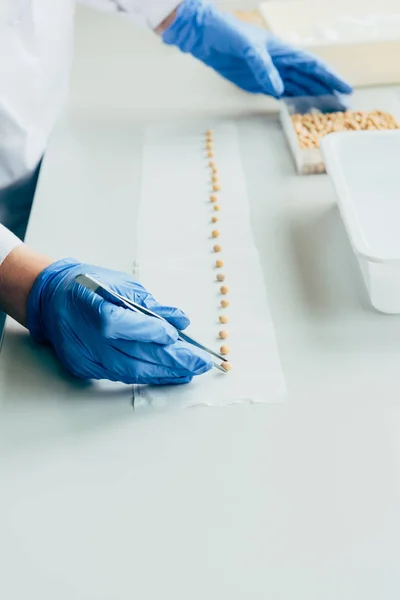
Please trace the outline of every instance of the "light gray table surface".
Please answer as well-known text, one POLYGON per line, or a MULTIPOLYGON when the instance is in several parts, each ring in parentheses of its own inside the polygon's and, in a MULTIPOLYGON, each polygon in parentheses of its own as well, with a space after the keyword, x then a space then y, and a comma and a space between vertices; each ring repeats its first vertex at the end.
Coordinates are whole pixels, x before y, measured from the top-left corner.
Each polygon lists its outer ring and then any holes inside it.
POLYGON ((140 99, 125 110, 116 110, 110 95, 97 107, 75 93, 86 85, 82 63, 75 69, 70 107, 58 127, 46 156, 28 232, 28 243, 56 258, 69 255, 129 272, 135 256, 135 222, 139 188, 142 129, 151 119, 174 119, 183 112, 190 118, 236 115, 251 204, 254 235, 261 257, 288 393, 285 403, 145 414, 132 412, 130 386, 80 383, 64 373, 47 350, 34 345, 21 327, 9 321, 0 360, 0 597, 6 600, 120 600, 199 599, 310 600, 393 600, 399 598, 400 518, 400 318, 379 315, 370 308, 357 266, 337 212, 334 193, 327 176, 297 177, 275 113, 266 111, 260 99, 249 99, 181 57, 163 57, 161 66, 151 55, 135 72, 140 99), (153 67, 161 78, 176 77, 157 111, 153 67), (143 86, 148 82, 151 90, 145 107, 143 86))

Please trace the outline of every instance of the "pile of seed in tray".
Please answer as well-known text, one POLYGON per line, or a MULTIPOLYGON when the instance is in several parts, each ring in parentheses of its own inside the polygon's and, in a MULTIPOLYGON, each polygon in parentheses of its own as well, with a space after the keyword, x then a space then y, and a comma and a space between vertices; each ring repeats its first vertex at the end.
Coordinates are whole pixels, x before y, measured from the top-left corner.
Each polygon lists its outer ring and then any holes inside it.
POLYGON ((333 132, 368 130, 389 130, 400 129, 399 125, 392 114, 377 110, 369 112, 365 111, 354 111, 346 110, 345 112, 321 113, 320 112, 301 114, 293 114, 291 118, 295 131, 297 135, 300 148, 304 149, 319 148, 321 139, 326 135, 333 132))

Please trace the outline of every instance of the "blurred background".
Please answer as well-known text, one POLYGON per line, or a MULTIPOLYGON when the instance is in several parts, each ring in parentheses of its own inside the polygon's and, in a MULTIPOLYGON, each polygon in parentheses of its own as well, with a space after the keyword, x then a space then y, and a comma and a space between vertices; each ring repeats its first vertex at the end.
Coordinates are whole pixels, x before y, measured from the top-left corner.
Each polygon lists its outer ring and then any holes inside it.
MULTIPOLYGON (((189 57, 181 55, 177 50, 164 46, 153 33, 142 29, 127 19, 116 15, 101 12, 78 4, 76 12, 75 45, 75 55, 71 83, 70 106, 77 110, 108 111, 111 104, 120 117, 127 118, 134 108, 140 110, 144 117, 148 114, 154 118, 154 109, 159 103, 159 95, 162 90, 163 97, 163 109, 173 111, 176 104, 176 90, 179 90, 183 105, 186 92, 190 97, 190 110, 194 112, 203 105, 203 87, 212 77, 217 101, 222 93, 228 109, 232 108, 236 109, 242 105, 244 97, 255 106, 265 107, 266 101, 259 98, 249 98, 189 57), (153 77, 152 68, 152 60, 158 63, 157 78, 153 77), (193 102, 193 89, 197 90, 198 103, 193 102), (142 58, 146 55, 146 71, 142 67, 142 58), (158 66, 161 59, 164 63, 162 69, 158 66), (177 72, 176 66, 177 60, 180 64, 177 72)), ((255 9, 259 3, 254 0, 217 0, 216 4, 229 11, 255 9)))

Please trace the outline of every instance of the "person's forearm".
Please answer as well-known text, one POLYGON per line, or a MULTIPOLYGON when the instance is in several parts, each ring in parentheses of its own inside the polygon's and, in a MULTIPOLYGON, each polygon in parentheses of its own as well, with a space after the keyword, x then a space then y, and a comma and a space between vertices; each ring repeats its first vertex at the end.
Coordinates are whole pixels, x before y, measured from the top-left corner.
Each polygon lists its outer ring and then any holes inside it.
POLYGON ((162 35, 165 30, 173 23, 176 17, 178 8, 176 8, 173 12, 169 14, 167 18, 163 20, 159 26, 155 29, 155 31, 158 35, 162 35))
POLYGON ((19 245, 8 255, 0 266, 0 309, 1 309, 20 323, 25 325, 26 321, 26 308, 29 295, 35 280, 43 269, 53 262, 49 258, 30 249, 24 245, 19 245))

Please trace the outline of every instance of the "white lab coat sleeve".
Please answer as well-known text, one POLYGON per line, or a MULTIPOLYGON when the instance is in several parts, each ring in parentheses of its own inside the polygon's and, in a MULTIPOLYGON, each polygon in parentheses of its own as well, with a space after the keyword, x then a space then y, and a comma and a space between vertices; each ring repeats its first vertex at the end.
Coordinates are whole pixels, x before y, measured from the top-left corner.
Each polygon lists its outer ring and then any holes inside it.
POLYGON ((181 0, 80 0, 81 3, 98 9, 107 12, 118 13, 134 19, 137 22, 154 30, 174 11, 181 2, 181 0))
POLYGON ((18 246, 22 244, 22 241, 17 237, 9 230, 4 226, 0 223, 0 265, 11 252, 13 250, 18 246))

